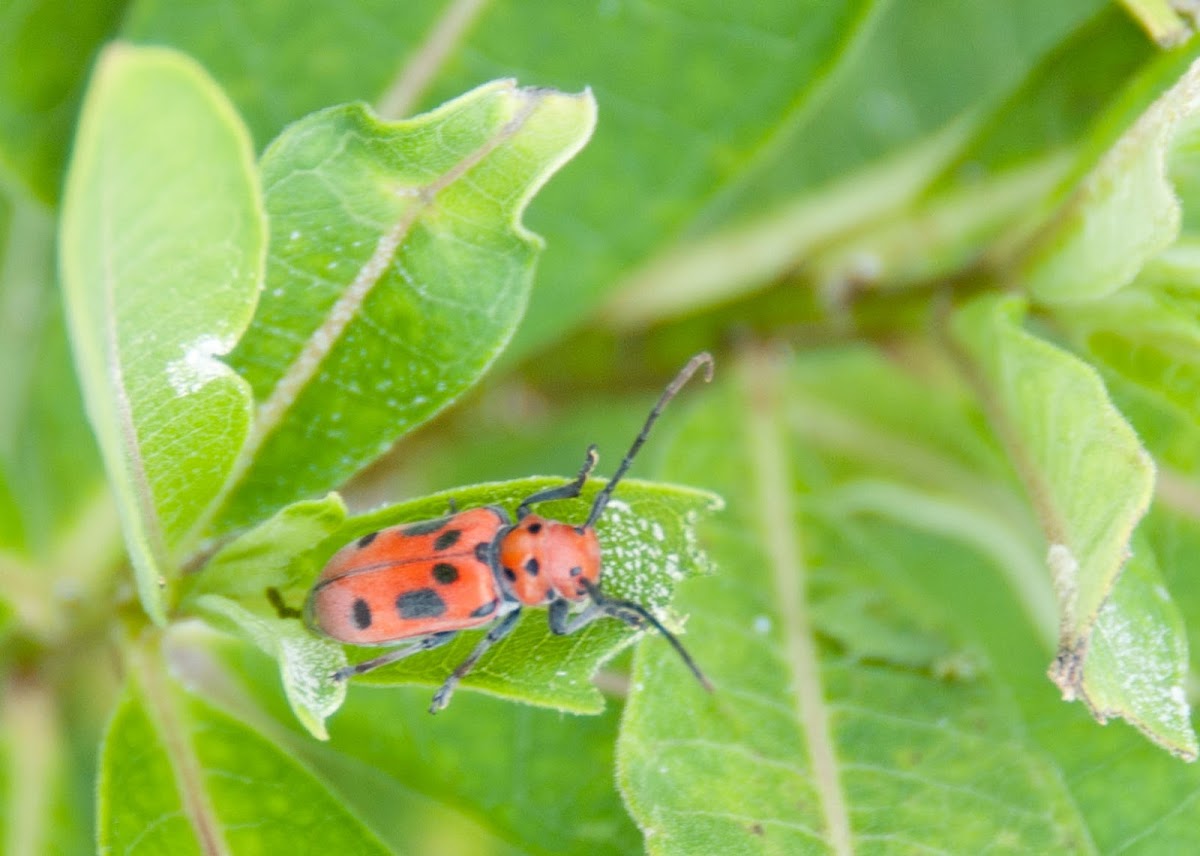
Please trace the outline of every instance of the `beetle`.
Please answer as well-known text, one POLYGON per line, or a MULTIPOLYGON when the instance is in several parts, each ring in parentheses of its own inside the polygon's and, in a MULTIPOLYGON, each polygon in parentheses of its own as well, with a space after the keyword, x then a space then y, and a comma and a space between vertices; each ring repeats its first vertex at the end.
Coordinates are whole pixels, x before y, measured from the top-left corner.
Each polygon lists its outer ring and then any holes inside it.
POLYGON ((559 635, 573 634, 597 619, 610 616, 638 629, 651 625, 671 644, 700 683, 711 692, 712 686, 678 640, 642 605, 607 595, 601 590, 602 556, 595 526, 663 409, 702 365, 710 381, 714 362, 707 352, 695 355, 664 390, 618 468, 595 497, 585 523, 574 525, 540 516, 532 508, 539 503, 578 497, 599 459, 594 445, 588 448, 582 468, 572 481, 531 494, 517 506, 515 521, 502 506, 485 506, 451 513, 441 518, 399 525, 363 535, 333 555, 308 594, 303 619, 312 631, 340 642, 362 646, 408 644, 374 658, 338 670, 332 677, 340 682, 448 642, 461 631, 492 625, 467 658, 450 674, 432 699, 431 713, 445 708, 456 686, 490 648, 512 631, 525 607, 547 607, 550 631, 559 635), (583 603, 583 609, 572 615, 572 606, 583 603))

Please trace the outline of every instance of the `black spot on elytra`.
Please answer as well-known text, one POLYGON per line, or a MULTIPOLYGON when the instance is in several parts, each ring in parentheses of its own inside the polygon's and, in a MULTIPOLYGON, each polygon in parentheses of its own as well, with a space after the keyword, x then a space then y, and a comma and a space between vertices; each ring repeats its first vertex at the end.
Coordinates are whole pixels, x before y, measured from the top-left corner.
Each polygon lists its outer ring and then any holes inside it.
POLYGON ((470 613, 470 617, 484 617, 492 614, 496 610, 498 603, 494 598, 493 600, 477 608, 470 613))
POLYGON ((569 575, 572 577, 579 577, 582 573, 582 568, 578 566, 574 566, 569 571, 569 575))
POLYGON ((474 554, 477 560, 486 564, 490 564, 491 558, 491 542, 479 542, 474 549, 474 554))
POLYGON ((512 568, 505 566, 503 569, 504 576, 511 582, 515 582, 516 578, 516 573, 512 568))
POLYGON ((404 592, 396 598, 396 607, 401 619, 413 619, 435 617, 442 615, 446 610, 446 603, 437 592, 430 588, 423 588, 404 592))
POLYGON ((448 529, 437 537, 433 546, 435 551, 440 552, 448 549, 456 544, 460 538, 462 533, 459 529, 448 529))
POLYGON ((524 566, 524 570, 531 576, 537 576, 540 569, 539 561, 535 558, 532 557, 527 560, 524 566))
POLYGON ((357 598, 353 603, 353 621, 358 630, 364 630, 370 627, 372 622, 372 614, 369 604, 361 598, 357 598))
POLYGON ((540 532, 542 528, 542 524, 534 522, 527 525, 527 531, 532 534, 536 534, 540 532))
POLYGON ((439 530, 446 525, 447 520, 445 517, 431 520, 422 521, 405 526, 402 531, 405 535, 412 536, 417 536, 430 534, 439 530))
POLYGON ((452 564, 441 562, 435 564, 432 570, 432 574, 437 583, 444 584, 449 584, 458 580, 459 576, 459 570, 452 564))
POLYGON ((375 540, 379 533, 376 531, 362 536, 357 542, 357 547, 361 549, 366 547, 372 543, 375 540))

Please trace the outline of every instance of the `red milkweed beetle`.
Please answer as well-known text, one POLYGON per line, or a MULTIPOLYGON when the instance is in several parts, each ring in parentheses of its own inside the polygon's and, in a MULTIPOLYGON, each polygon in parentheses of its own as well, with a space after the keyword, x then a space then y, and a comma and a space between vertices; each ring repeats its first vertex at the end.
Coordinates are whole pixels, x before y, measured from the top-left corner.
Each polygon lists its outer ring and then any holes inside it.
POLYGON ((682 645, 644 606, 608 596, 600 590, 601 553, 595 525, 664 407, 702 365, 711 381, 713 362, 708 352, 693 357, 663 392, 616 472, 596 496, 586 521, 577 526, 541 517, 530 510, 537 503, 578 497, 598 460, 595 445, 588 448, 583 468, 570 483, 537 492, 520 502, 514 522, 505 508, 492 505, 454 513, 441 518, 395 526, 362 536, 333 555, 307 597, 303 616, 311 630, 338 641, 358 645, 386 645, 413 640, 406 646, 335 672, 333 678, 340 681, 447 643, 460 631, 492 623, 490 630, 436 692, 430 710, 435 713, 446 706, 456 686, 491 646, 506 636, 514 627, 524 606, 548 606, 550 631, 559 635, 572 634, 598 618, 609 615, 639 629, 649 624, 665 637, 706 690, 713 689, 682 645), (587 601, 586 607, 572 616, 571 604, 587 601))

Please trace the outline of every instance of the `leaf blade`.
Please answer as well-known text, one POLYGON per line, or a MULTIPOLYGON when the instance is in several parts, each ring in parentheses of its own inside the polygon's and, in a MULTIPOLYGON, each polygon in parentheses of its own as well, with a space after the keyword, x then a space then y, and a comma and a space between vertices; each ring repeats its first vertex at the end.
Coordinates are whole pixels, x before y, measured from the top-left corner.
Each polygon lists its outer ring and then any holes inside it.
POLYGON ((245 383, 216 358, 232 346, 253 315, 265 249, 265 234, 248 136, 226 99, 196 64, 168 50, 119 46, 108 49, 100 61, 86 104, 68 183, 59 255, 74 353, 88 411, 118 503, 143 606, 158 623, 165 619, 165 589, 174 579, 173 555, 220 487, 250 426, 250 395, 245 383))
MULTIPOLYGON (((679 597, 691 614, 689 642, 717 685, 712 699, 697 698, 661 651, 639 650, 618 748, 619 786, 653 853, 726 852, 855 852, 887 847, 972 852, 1002 838, 1015 849, 1091 852, 1087 831, 1053 766, 1029 745, 1020 716, 986 656, 970 649, 932 603, 910 588, 924 560, 948 552, 955 579, 981 571, 987 564, 951 547, 951 539, 939 533, 927 547, 906 527, 890 542, 879 537, 889 510, 846 513, 839 508, 837 488, 858 482, 857 472, 829 448, 813 448, 801 420, 790 419, 784 402, 805 396, 801 376, 760 357, 746 359, 736 384, 715 388, 667 453, 666 474, 724 492, 730 499, 730 512, 702 529, 720 573, 687 583, 679 597), (765 487, 781 470, 796 513, 786 536, 798 540, 800 573, 778 566, 778 551, 768 547, 778 528, 765 487), (807 631, 787 611, 805 609, 817 666, 795 657, 793 635, 807 631), (827 738, 810 736, 803 691, 820 693, 812 702, 827 719, 827 738), (771 431, 752 430, 735 416, 756 407, 771 431), (814 756, 831 749, 834 776, 814 756), (765 456, 758 448, 771 434, 774 451, 765 456), (996 772, 994 776, 975 776, 976 764, 996 772)), ((828 363, 817 358, 808 369, 816 376, 828 373, 828 363)))
POLYGON ((523 312, 539 241, 520 224, 521 213, 536 190, 587 141, 595 119, 591 93, 573 96, 546 90, 523 90, 501 80, 479 88, 423 116, 400 123, 382 123, 360 105, 328 110, 292 126, 267 152, 262 163, 272 226, 272 254, 266 293, 254 325, 233 355, 233 364, 248 378, 261 402, 255 428, 224 498, 228 502, 217 525, 228 528, 256 521, 285 504, 336 485, 388 448, 399 435, 433 416, 475 381, 507 342, 523 312))

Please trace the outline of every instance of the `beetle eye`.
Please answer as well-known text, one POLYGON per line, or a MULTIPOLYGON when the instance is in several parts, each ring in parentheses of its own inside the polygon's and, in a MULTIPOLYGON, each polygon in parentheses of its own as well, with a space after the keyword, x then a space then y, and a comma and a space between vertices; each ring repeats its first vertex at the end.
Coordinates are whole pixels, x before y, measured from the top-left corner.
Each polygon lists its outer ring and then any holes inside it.
POLYGON ((542 528, 542 524, 535 522, 528 524, 527 531, 531 534, 536 534, 540 532, 542 528))

